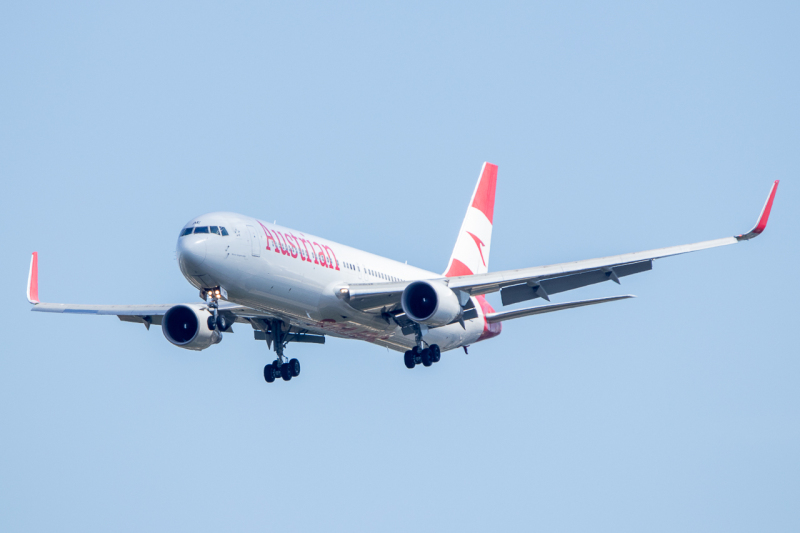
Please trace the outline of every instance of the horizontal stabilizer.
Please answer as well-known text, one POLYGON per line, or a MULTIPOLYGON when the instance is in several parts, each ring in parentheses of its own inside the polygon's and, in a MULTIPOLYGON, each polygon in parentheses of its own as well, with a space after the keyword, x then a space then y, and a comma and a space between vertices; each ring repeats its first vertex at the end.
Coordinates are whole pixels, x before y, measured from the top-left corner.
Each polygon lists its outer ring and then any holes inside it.
POLYGON ((546 313, 568 309, 592 305, 636 297, 632 295, 619 296, 593 299, 571 302, 533 307, 500 312, 490 313, 485 316, 488 323, 494 323, 527 316, 546 313))

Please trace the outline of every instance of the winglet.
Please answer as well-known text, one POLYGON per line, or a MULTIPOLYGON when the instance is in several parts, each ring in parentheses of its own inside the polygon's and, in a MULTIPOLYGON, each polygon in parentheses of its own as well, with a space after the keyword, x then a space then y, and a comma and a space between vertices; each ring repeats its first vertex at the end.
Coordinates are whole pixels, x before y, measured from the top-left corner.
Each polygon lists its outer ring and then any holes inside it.
POLYGON ((736 236, 737 241, 749 240, 759 235, 763 232, 767 225, 776 192, 780 180, 776 180, 771 189, 766 202, 760 214, 756 224, 748 233, 742 235, 736 236))
POLYGON ((32 253, 27 286, 27 299, 32 304, 39 304, 38 289, 38 255, 37 251, 32 253))

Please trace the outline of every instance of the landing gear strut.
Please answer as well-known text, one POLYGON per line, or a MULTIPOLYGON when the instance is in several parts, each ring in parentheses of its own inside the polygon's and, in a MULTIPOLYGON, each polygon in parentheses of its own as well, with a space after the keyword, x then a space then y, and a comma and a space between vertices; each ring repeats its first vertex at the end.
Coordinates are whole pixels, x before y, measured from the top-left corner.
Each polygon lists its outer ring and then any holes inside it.
POLYGON ((439 362, 441 358, 441 351, 439 345, 433 344, 428 347, 420 349, 419 347, 416 347, 411 350, 406 351, 404 355, 404 363, 407 368, 412 369, 418 364, 423 364, 424 366, 429 367, 434 363, 439 362))
POLYGON ((201 295, 207 302, 208 307, 213 315, 208 317, 207 324, 208 329, 212 331, 212 342, 216 344, 222 341, 222 332, 228 329, 230 325, 224 315, 219 312, 219 299, 221 295, 219 288, 201 291, 201 295))
POLYGON ((301 368, 299 361, 295 358, 288 360, 284 355, 284 350, 288 342, 286 338, 285 324, 280 319, 274 319, 270 321, 270 336, 267 337, 268 341, 274 342, 274 347, 277 357, 271 364, 267 364, 264 368, 264 378, 266 382, 270 383, 274 382, 276 378, 280 377, 285 381, 289 381, 294 377, 299 377, 301 368))

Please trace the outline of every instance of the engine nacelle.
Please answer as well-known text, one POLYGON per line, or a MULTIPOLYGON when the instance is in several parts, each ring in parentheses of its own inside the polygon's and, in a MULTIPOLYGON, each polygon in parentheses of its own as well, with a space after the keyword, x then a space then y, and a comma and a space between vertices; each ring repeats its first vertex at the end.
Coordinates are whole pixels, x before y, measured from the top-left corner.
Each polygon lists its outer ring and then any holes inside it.
POLYGON ((205 349, 212 345, 220 342, 222 337, 221 333, 215 330, 209 330, 207 322, 211 314, 204 304, 181 304, 171 307, 162 318, 162 332, 169 342, 179 347, 197 351, 205 349))
POLYGON ((454 321, 459 315, 462 309, 457 296, 449 287, 440 282, 416 281, 406 287, 401 298, 401 303, 403 310, 409 318, 415 322, 435 327, 447 325, 454 321))

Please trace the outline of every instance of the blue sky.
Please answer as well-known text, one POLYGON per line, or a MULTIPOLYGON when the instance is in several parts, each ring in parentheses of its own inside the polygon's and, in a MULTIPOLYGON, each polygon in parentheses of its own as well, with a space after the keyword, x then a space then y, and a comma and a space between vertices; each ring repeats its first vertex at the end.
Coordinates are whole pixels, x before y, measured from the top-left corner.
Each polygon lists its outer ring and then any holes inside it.
POLYGON ((797 176, 800 140, 798 5, 792 2, 506 3, 304 3, 26 2, 0 5, 0 175, 3 185, 0 271, 8 297, 0 372, 0 531, 319 530, 796 531, 800 528, 800 376, 797 176), (289 347, 304 365, 301 379, 266 385, 260 371, 272 357, 244 326, 207 351, 195 353, 172 347, 159 331, 106 318, 31 314, 23 296, 30 251, 40 252, 41 300, 78 303, 161 303, 193 301, 198 297, 173 261, 177 233, 190 218, 215 209, 242 212, 439 272, 445 267, 481 164, 485 159, 499 165, 492 271, 642 250, 732 235, 751 228, 773 180, 782 179, 768 230, 754 242, 658 261, 652 272, 555 297, 554 302, 632 292, 638 299, 511 321, 499 337, 462 353, 449 352, 432 369, 405 370, 401 355, 354 341, 289 347))

